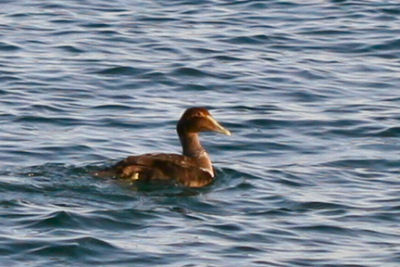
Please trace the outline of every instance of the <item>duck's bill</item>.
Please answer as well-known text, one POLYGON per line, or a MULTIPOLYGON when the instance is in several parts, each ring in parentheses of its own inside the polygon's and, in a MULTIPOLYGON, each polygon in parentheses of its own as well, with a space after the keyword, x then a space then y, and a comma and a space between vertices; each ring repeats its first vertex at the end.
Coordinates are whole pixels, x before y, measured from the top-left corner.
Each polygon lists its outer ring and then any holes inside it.
POLYGON ((219 123, 211 116, 207 116, 207 117, 212 123, 215 128, 214 129, 215 131, 226 135, 231 136, 231 132, 229 130, 225 128, 219 123))

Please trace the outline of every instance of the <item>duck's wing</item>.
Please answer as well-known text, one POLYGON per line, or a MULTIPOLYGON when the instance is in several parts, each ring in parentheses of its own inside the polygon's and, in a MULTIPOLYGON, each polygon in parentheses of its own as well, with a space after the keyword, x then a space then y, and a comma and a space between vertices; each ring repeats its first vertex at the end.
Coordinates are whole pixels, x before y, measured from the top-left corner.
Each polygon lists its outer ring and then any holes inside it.
POLYGON ((142 180, 146 181, 151 180, 171 180, 176 181, 180 184, 190 187, 201 187, 210 183, 213 179, 209 172, 205 171, 198 167, 194 159, 182 155, 174 154, 167 154, 162 153, 158 154, 147 154, 136 156, 131 156, 119 162, 112 168, 115 172, 116 176, 120 178, 126 178, 134 180, 142 180))

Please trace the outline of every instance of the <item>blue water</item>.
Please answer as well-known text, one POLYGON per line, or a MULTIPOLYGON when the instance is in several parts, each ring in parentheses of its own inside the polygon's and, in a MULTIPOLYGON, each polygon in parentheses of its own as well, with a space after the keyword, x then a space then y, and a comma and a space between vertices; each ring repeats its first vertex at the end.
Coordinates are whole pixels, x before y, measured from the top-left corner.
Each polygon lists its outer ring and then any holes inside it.
POLYGON ((400 262, 400 87, 400 3, 396 1, 307 0, 269 1, 224 0, 187 1, 105 1, 101 0, 65 1, 1 1, 0 17, 0 261, 2 266, 155 266, 399 266, 400 262), (206 188, 196 189, 133 185, 91 177, 90 172, 110 165, 128 155, 150 152, 181 152, 174 125, 184 109, 193 106, 205 106, 234 134, 230 137, 211 133, 202 134, 202 140, 212 157, 217 171, 217 181, 206 188))

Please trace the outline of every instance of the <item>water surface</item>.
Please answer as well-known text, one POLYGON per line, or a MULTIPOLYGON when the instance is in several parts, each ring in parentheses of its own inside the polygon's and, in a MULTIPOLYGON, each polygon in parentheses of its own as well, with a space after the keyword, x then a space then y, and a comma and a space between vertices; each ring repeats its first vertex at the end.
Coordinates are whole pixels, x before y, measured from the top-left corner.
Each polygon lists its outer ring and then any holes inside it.
POLYGON ((81 266, 97 264, 112 266, 233 266, 397 266, 400 261, 400 184, 399 180, 400 154, 400 45, 400 4, 395 1, 149 1, 3 1, 0 16, 0 257, 3 266, 81 266), (206 106, 234 135, 230 137, 208 133, 201 136, 214 161, 218 177, 212 185, 202 189, 193 189, 128 185, 90 177, 90 171, 107 166, 128 155, 159 151, 180 153, 175 124, 183 110, 191 106, 206 106))

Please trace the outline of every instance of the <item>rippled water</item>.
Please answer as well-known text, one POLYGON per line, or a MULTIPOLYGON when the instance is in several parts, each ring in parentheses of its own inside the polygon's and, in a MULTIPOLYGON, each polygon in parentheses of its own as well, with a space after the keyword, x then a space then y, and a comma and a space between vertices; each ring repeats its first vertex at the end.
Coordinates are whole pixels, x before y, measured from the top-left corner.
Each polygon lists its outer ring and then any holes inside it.
POLYGON ((400 262, 400 142, 400 5, 398 1, 221 1, 110 1, 2 1, 0 16, 0 265, 57 266, 74 265, 147 266, 152 265, 187 266, 340 266, 397 266, 400 262), (90 171, 109 165, 127 155, 158 151, 181 152, 175 132, 175 123, 184 109, 191 106, 207 106, 217 118, 233 132, 232 137, 204 133, 202 139, 213 158, 219 176, 214 184, 199 190, 165 187, 139 187, 91 177, 90 171))

